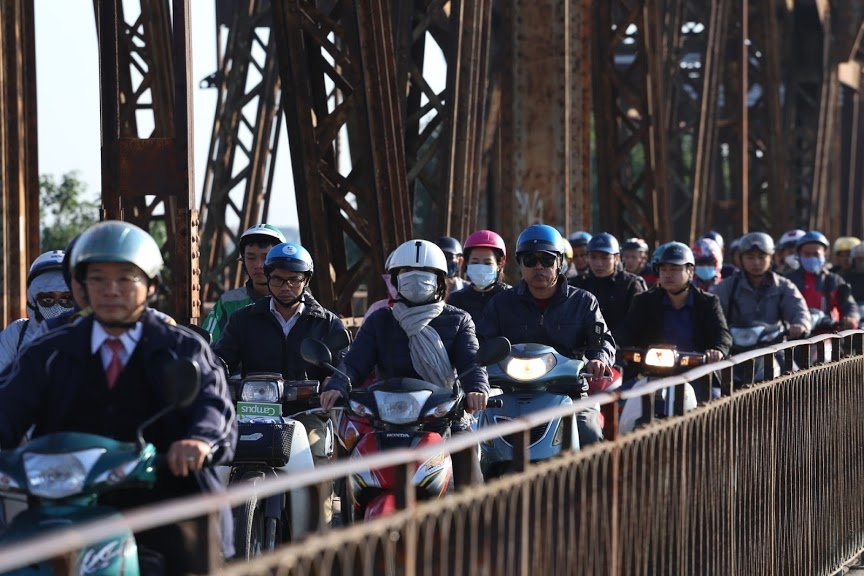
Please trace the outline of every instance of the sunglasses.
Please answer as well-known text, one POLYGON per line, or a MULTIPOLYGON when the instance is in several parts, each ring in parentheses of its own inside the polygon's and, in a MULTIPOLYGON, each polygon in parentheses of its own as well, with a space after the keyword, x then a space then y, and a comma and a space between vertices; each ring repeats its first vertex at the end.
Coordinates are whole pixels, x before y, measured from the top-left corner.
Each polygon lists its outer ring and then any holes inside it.
POLYGON ((522 257, 521 261, 524 266, 531 268, 535 267, 538 262, 545 268, 551 268, 557 261, 557 256, 550 254, 539 255, 531 254, 522 257))

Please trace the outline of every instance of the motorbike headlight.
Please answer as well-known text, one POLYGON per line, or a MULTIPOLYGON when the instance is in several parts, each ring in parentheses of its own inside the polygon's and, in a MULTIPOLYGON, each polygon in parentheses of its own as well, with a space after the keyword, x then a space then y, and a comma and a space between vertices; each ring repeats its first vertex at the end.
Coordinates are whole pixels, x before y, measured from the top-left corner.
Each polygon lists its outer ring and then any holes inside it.
POLYGON ((647 366, 659 368, 671 368, 676 366, 677 362, 677 355, 675 350, 667 348, 649 348, 646 352, 643 361, 644 365, 647 366))
POLYGON ((451 412, 457 401, 456 399, 453 399, 440 404, 436 406, 432 409, 427 411, 424 415, 424 417, 435 418, 442 418, 451 412))
POLYGON ((276 403, 280 402, 282 392, 279 381, 268 381, 254 380, 244 382, 241 395, 241 400, 249 402, 261 402, 276 403))
POLYGON ((528 358, 516 357, 510 357, 504 361, 505 364, 504 369, 507 375, 516 380, 525 381, 533 380, 541 377, 547 374, 557 363, 555 356, 549 352, 540 356, 528 358))
POLYGON ((59 499, 74 495, 80 492, 84 486, 87 475, 101 456, 107 451, 103 447, 60 454, 24 453, 24 467, 31 494, 44 498, 59 499))
POLYGON ((374 414, 368 407, 361 403, 354 400, 350 400, 349 405, 352 412, 358 416, 363 417, 374 417, 374 414))
POLYGON ((730 331, 733 338, 733 343, 739 347, 749 347, 754 345, 758 342, 759 335, 762 330, 761 328, 751 327, 744 328, 736 327, 731 327, 730 331))
POLYGON ((428 398, 432 395, 432 391, 402 392, 373 391, 374 396, 378 409, 380 419, 386 422, 394 424, 404 424, 418 421, 424 404, 428 398))

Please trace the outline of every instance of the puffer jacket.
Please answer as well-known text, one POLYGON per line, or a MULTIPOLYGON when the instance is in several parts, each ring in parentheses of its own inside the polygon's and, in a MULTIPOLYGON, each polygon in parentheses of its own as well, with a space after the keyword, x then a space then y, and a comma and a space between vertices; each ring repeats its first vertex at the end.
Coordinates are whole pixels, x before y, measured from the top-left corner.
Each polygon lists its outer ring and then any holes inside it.
POLYGON ((484 308, 491 298, 503 290, 511 289, 509 285, 501 282, 498 282, 489 289, 484 291, 475 290, 473 286, 469 285, 458 291, 451 293, 447 299, 447 303, 468 312, 475 324, 478 324, 482 318, 484 308))
POLYGON ((615 341, 601 312, 596 297, 588 292, 569 285, 563 275, 558 276, 556 291, 545 310, 540 309, 524 279, 512 289, 501 292, 491 300, 484 311, 484 317, 478 327, 478 335, 482 340, 504 335, 512 343, 537 343, 552 346, 561 353, 570 357, 578 357, 583 351, 586 358, 599 360, 611 366, 615 356, 615 341), (602 323, 604 328, 602 348, 590 347, 590 337, 594 335, 597 323, 602 323))
POLYGON ((719 297, 728 326, 742 326, 751 321, 763 322, 772 324, 781 321, 791 324, 803 325, 808 333, 811 328, 811 317, 806 302, 797 287, 790 280, 772 272, 768 273, 765 278, 767 285, 763 291, 755 289, 747 279, 745 273, 739 271, 737 274, 712 287, 711 292, 719 297))
MULTIPOLYGON (((409 338, 394 316, 390 307, 377 310, 364 321, 356 337, 339 368, 350 378, 351 383, 359 385, 374 368, 378 379, 401 377, 422 378, 414 368, 410 357, 409 338)), ((457 374, 461 375, 460 381, 463 392, 489 392, 487 372, 476 364, 476 355, 479 347, 473 322, 467 311, 445 304, 440 315, 430 321, 429 326, 437 332, 457 374)), ((344 394, 350 389, 349 383, 337 372, 328 383, 326 390, 337 390, 344 394)))
MULTIPOLYGON (((336 315, 325 309, 307 292, 304 296, 305 308, 286 337, 281 326, 270 310, 270 297, 266 297, 251 305, 232 313, 219 339, 213 346, 214 351, 226 364, 231 373, 239 372, 245 375, 250 372, 273 372, 282 374, 286 380, 323 380, 330 375, 330 370, 312 365, 302 359, 299 352, 301 343, 305 338, 312 338, 326 343, 338 341, 340 334, 345 331, 344 324, 336 315)), ((337 362, 342 357, 343 351, 333 355, 337 362)))

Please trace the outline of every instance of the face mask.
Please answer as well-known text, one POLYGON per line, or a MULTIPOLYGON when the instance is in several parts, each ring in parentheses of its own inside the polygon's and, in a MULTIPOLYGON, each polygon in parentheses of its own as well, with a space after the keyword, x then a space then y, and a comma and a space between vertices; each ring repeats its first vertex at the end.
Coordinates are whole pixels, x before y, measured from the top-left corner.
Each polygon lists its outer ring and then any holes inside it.
POLYGON ((787 267, 792 270, 796 270, 800 267, 800 263, 797 257, 798 256, 794 254, 790 254, 784 257, 784 261, 787 267))
POLYGON ((815 257, 803 257, 799 258, 801 265, 807 272, 815 274, 819 272, 823 267, 825 263, 825 258, 820 256, 815 257))
POLYGON ((395 300, 397 295, 397 291, 396 287, 392 285, 391 280, 391 276, 388 272, 387 274, 382 274, 382 279, 384 280, 387 291, 389 296, 391 300, 395 300))
POLYGON ((467 268, 467 273, 468 277, 475 286, 481 290, 485 289, 494 283, 498 276, 498 269, 492 265, 482 264, 469 264, 467 268))
POLYGON ((50 307, 45 307, 38 304, 37 303, 37 307, 41 315, 45 319, 50 319, 55 318, 70 310, 70 308, 66 308, 60 305, 61 304, 56 304, 50 307))
POLYGON ((713 265, 711 266, 695 266, 695 273, 697 277, 704 281, 708 281, 713 280, 716 276, 716 269, 713 265))
POLYGON ((414 304, 421 304, 430 302, 433 298, 437 289, 437 279, 435 274, 429 272, 415 271, 402 273, 397 277, 398 291, 405 299, 414 304))
POLYGON ((449 260, 447 264, 447 273, 448 277, 453 277, 457 274, 459 269, 459 265, 458 261, 453 260, 449 260))

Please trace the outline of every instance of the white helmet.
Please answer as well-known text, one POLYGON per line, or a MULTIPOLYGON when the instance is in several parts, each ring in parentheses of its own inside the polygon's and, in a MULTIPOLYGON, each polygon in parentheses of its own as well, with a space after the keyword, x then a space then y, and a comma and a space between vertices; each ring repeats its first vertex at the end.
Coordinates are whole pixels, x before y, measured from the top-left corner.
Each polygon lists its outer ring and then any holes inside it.
POLYGON ((390 272, 403 268, 433 269, 446 276, 447 272, 447 262, 443 252, 436 244, 425 240, 413 239, 402 244, 391 254, 387 268, 390 272))

